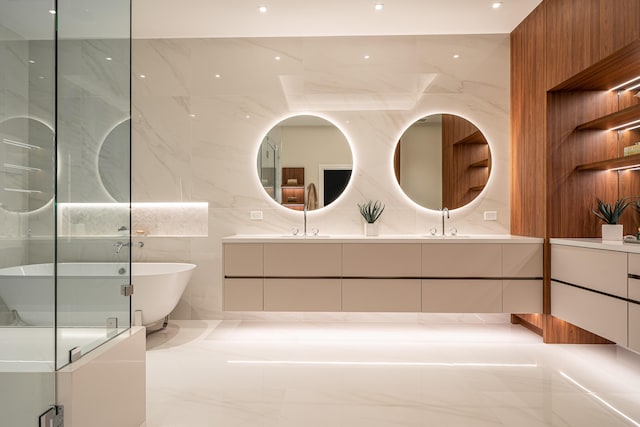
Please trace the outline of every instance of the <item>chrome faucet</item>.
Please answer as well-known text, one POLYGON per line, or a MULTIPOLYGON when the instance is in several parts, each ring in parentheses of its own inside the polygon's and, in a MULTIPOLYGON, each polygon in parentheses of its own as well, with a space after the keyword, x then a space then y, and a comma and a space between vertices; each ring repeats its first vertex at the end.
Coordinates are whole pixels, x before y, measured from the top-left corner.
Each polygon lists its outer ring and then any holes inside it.
POLYGON ((129 242, 125 242, 119 241, 115 243, 114 246, 116 246, 116 252, 118 255, 121 251, 123 247, 130 247, 131 243, 129 242))
POLYGON ((444 207, 441 212, 442 214, 442 234, 443 238, 445 235, 445 216, 446 214, 446 219, 450 219, 450 216, 448 208, 444 207))
POLYGON ((304 220, 303 236, 306 236, 307 234, 307 213, 308 207, 306 201, 304 204, 303 214, 304 220))

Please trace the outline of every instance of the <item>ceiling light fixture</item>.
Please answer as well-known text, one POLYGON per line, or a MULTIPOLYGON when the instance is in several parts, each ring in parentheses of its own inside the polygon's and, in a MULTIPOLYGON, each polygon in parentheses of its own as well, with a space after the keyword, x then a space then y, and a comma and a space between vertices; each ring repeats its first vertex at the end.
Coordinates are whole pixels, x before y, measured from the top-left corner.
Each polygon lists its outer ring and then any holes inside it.
POLYGON ((364 59, 366 60, 370 59, 370 55, 364 55, 364 59))
POLYGON ((106 57, 105 59, 108 61, 112 61, 113 58, 111 57, 106 57))
POLYGON ((28 61, 30 64, 34 64, 36 62, 34 60, 30 60, 28 61))
POLYGON ((627 86, 639 80, 640 80, 640 76, 638 76, 634 78, 610 89, 610 91, 614 91, 625 88, 627 86))
POLYGON ((279 56, 275 56, 275 60, 278 61, 282 60, 281 59, 281 57, 279 56))
POLYGON ((221 78, 221 75, 219 74, 215 74, 214 78, 215 77, 217 79, 221 78))
POLYGON ((51 9, 50 11, 49 9, 49 13, 54 15, 56 14, 56 10, 51 9))
POLYGON ((492 8, 494 9, 498 9, 502 7, 503 3, 504 2, 493 2, 492 4, 492 8))
POLYGON ((146 75, 145 74, 141 74, 138 76, 142 79, 145 79, 146 77, 146 75))
POLYGON ((454 54, 453 57, 455 59, 457 59, 461 56, 458 54, 454 54))
POLYGON ((375 6, 374 5, 376 11, 381 11, 383 8, 383 4, 381 3, 376 3, 375 6))
POLYGON ((267 12, 267 7, 265 6, 260 6, 259 8, 259 12, 264 14, 265 13, 267 12))

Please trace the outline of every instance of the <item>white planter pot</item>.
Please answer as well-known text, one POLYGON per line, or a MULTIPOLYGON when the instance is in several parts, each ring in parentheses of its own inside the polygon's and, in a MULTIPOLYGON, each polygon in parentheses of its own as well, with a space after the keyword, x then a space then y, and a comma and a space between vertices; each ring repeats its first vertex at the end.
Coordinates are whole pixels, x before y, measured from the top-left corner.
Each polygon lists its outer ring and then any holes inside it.
POLYGON ((622 243, 623 239, 623 225, 619 224, 602 224, 602 242, 611 242, 622 243))
POLYGON ((379 232, 378 224, 376 223, 366 223, 365 221, 364 226, 364 232, 365 236, 378 236, 379 232))

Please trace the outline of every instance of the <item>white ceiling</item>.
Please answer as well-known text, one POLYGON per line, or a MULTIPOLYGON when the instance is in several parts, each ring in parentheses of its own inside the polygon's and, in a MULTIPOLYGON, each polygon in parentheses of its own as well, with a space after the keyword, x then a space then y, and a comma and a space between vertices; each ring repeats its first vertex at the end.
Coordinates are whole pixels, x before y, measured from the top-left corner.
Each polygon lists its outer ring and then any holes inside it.
POLYGON ((142 0, 133 0, 133 38, 198 38, 221 37, 332 36, 473 34, 499 34, 510 33, 542 0, 502 0, 503 6, 497 10, 492 8, 493 0, 381 0, 384 8, 380 11, 374 10, 375 0, 142 0), (258 8, 263 5, 268 8, 267 13, 260 13, 258 8))

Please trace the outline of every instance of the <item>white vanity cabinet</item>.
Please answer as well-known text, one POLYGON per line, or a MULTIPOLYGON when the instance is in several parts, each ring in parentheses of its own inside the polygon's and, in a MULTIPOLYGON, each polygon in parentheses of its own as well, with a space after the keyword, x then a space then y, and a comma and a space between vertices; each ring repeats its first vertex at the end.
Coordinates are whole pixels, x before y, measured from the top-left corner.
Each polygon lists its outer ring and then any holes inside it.
POLYGON ((628 260, 629 275, 628 280, 628 299, 630 300, 628 303, 628 347, 634 350, 640 352, 640 254, 630 253, 628 260))
POLYGON ((623 346, 640 351, 640 248, 633 245, 620 245, 602 244, 600 239, 551 239, 551 314, 559 318, 603 337, 623 346))
POLYGON ((426 312, 531 313, 542 311, 542 239, 504 237, 466 240, 458 239, 382 238, 353 237, 324 239, 279 238, 235 236, 223 240, 224 266, 224 309, 230 311, 262 311, 426 312))

